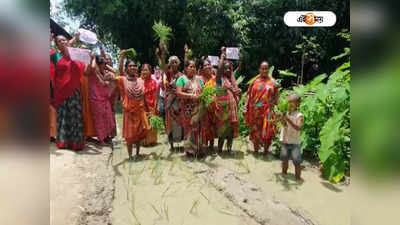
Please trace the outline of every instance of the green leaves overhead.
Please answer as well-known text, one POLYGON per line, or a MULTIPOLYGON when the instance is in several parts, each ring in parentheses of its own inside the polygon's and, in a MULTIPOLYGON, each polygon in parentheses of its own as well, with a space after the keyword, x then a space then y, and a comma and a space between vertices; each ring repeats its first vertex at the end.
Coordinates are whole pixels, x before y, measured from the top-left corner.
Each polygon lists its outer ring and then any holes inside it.
POLYGON ((136 58, 137 54, 134 48, 130 48, 126 50, 127 55, 126 53, 126 55, 129 59, 134 60, 136 58))
POLYGON ((152 27, 153 31, 155 32, 155 36, 160 42, 166 46, 168 46, 168 43, 171 39, 173 35, 172 34, 172 28, 165 25, 164 25, 162 21, 161 20, 158 22, 155 21, 153 26, 152 27))
MULTIPOLYGON (((172 29, 173 37, 168 35, 164 42, 168 43, 168 51, 182 59, 183 55, 182 47, 186 42, 190 45, 196 58, 207 55, 219 55, 220 46, 241 46, 242 64, 241 73, 248 75, 257 73, 258 65, 261 61, 266 60, 277 68, 292 68, 292 72, 300 74, 301 67, 299 54, 291 54, 291 50, 296 50, 296 44, 305 42, 302 36, 313 37, 310 42, 320 45, 320 49, 309 56, 318 60, 318 70, 309 69, 315 62, 306 65, 305 71, 307 75, 304 84, 322 71, 331 71, 337 67, 337 61, 326 60, 325 55, 333 56, 338 54, 338 50, 350 45, 336 34, 344 28, 349 28, 350 21, 349 12, 349 1, 328 0, 324 1, 315 0, 303 1, 277 1, 265 0, 261 1, 237 0, 177 0, 173 1, 157 0, 97 0, 95 5, 92 1, 82 0, 63 0, 67 13, 82 19, 81 24, 88 27, 94 27, 102 41, 112 43, 116 50, 134 47, 137 52, 137 58, 143 62, 148 62, 155 66, 157 62, 154 53, 155 47, 159 44, 154 39, 153 25, 167 25, 172 29), (301 28, 289 29, 281 23, 283 15, 290 9, 300 8, 312 10, 325 10, 334 11, 339 19, 334 27, 329 28, 305 29, 301 28)), ((166 32, 160 30, 160 35, 166 32)), ((245 77, 246 81, 252 77, 245 77)))

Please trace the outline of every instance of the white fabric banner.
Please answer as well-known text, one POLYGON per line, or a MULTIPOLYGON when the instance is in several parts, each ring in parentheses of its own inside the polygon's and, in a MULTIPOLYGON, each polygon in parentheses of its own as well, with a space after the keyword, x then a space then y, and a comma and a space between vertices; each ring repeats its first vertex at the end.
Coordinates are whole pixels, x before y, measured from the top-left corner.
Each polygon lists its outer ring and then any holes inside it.
POLYGON ((214 66, 218 65, 219 59, 219 57, 217 56, 208 56, 208 58, 210 61, 212 66, 214 66))
POLYGON ((84 62, 87 66, 90 62, 90 50, 86 49, 84 49, 68 47, 68 49, 71 60, 84 62))
POLYGON ((97 35, 94 33, 88 30, 82 29, 83 28, 79 29, 78 30, 79 34, 80 33, 79 39, 84 42, 91 44, 96 44, 98 42, 97 35))
POLYGON ((230 48, 226 48, 226 58, 229 59, 238 60, 239 58, 239 48, 231 47, 230 48))

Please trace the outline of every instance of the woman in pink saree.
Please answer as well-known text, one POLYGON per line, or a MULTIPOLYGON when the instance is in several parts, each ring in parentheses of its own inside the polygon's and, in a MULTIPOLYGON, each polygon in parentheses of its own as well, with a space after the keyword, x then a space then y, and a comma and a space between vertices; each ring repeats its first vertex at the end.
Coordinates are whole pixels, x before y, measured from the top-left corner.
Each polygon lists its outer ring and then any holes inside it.
POLYGON ((106 81, 105 74, 113 69, 106 65, 105 59, 100 56, 96 56, 96 58, 92 60, 91 65, 92 72, 89 76, 89 92, 92 114, 93 114, 96 133, 100 144, 105 143, 103 141, 110 142, 113 135, 115 126, 115 122, 110 101, 110 97, 109 81, 106 81))

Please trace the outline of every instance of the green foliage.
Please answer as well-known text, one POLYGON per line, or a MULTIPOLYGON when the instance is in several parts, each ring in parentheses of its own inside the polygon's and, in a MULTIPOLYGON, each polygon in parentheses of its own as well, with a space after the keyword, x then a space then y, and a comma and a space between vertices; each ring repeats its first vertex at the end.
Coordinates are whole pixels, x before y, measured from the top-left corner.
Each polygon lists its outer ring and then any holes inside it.
POLYGON ((150 126, 152 129, 161 130, 165 129, 164 124, 164 120, 160 117, 159 116, 151 115, 149 120, 150 126))
POLYGON ((297 77, 297 74, 294 73, 287 70, 278 70, 280 75, 284 76, 297 77))
MULTIPOLYGON (((313 0, 305 1, 286 1, 268 0, 262 1, 240 0, 178 0, 174 1, 156 0, 98 0, 94 5, 92 1, 82 0, 64 0, 64 7, 69 14, 81 18, 83 27, 92 28, 97 32, 100 39, 122 49, 132 46, 136 49, 139 61, 157 64, 154 49, 158 44, 154 39, 154 32, 152 28, 154 21, 162 21, 173 29, 174 35, 170 42, 169 51, 182 59, 183 53, 182 48, 186 42, 191 46, 195 59, 207 55, 220 55, 220 46, 236 46, 241 47, 242 73, 248 75, 256 73, 260 62, 265 60, 279 68, 293 68, 292 72, 300 74, 299 55, 289 53, 295 49, 295 45, 303 41, 302 36, 315 37, 314 43, 318 43, 321 47, 319 53, 322 58, 318 63, 318 70, 313 69, 311 62, 305 69, 304 84, 322 71, 332 71, 338 64, 323 56, 328 55, 339 55, 338 50, 350 45, 336 34, 345 28, 349 28, 350 21, 349 12, 349 1, 328 0, 324 1, 313 0), (339 19, 334 27, 309 29, 305 28, 289 28, 283 25, 283 15, 289 10, 300 10, 334 11, 339 19)), ((251 78, 246 77, 245 81, 251 78)))
POLYGON ((350 102, 350 70, 343 71, 337 70, 329 76, 326 84, 321 82, 328 76, 324 74, 318 76, 307 85, 294 88, 296 92, 304 96, 300 105, 300 110, 304 115, 304 121, 302 131, 302 144, 305 151, 317 156, 323 165, 324 171, 323 176, 330 181, 337 182, 341 180, 345 172, 349 170, 350 166, 350 114, 349 110, 350 102), (310 96, 306 93, 313 93, 310 96))
POLYGON ((332 57, 331 59, 333 60, 337 60, 346 56, 350 55, 350 48, 346 47, 345 49, 344 47, 344 52, 337 56, 332 57))
POLYGON ((154 22, 154 24, 152 27, 152 28, 155 33, 156 39, 157 39, 163 44, 168 47, 168 43, 172 37, 172 28, 169 27, 163 24, 164 23, 160 20, 159 22, 154 22))
POLYGON ((129 59, 134 60, 136 58, 137 54, 134 48, 130 48, 126 50, 127 55, 126 53, 126 55, 129 59))
POLYGON ((191 49, 189 49, 187 53, 187 55, 186 55, 188 60, 192 60, 193 58, 193 53, 191 49))
POLYGON ((216 92, 216 87, 206 86, 202 91, 199 97, 201 101, 207 107, 214 101, 216 92))
POLYGON ((243 76, 239 76, 236 81, 237 85, 239 86, 243 81, 245 77, 243 76))
POLYGON ((246 111, 245 104, 244 105, 245 101, 246 94, 243 94, 241 97, 241 98, 238 105, 239 125, 239 135, 243 137, 247 137, 248 136, 250 132, 250 128, 245 124, 245 120, 244 113, 246 111))
POLYGON ((274 110, 275 112, 279 111, 280 113, 285 114, 287 113, 289 107, 289 103, 288 102, 287 97, 289 93, 288 89, 280 93, 278 104, 276 105, 274 110))

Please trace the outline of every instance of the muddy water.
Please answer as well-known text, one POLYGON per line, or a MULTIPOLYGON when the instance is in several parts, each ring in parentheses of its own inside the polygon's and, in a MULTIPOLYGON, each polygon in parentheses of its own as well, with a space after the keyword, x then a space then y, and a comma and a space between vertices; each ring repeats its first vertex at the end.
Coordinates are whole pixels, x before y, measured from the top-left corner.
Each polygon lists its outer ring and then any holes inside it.
POLYGON ((170 154, 165 145, 160 145, 152 148, 142 148, 142 152, 143 156, 132 162, 126 160, 127 157, 126 148, 116 148, 113 162, 113 166, 117 175, 113 215, 112 214, 113 224, 117 225, 128 224, 188 224, 192 225, 217 224, 221 222, 234 225, 257 224, 236 208, 204 179, 199 179, 195 174, 203 172, 192 169, 190 164, 195 163, 186 159, 182 153, 170 154))
MULTIPOLYGON (((251 225, 258 224, 245 213, 236 207, 210 184, 208 180, 201 176, 207 169, 225 168, 236 173, 241 177, 262 188, 269 198, 278 200, 290 207, 298 210, 321 224, 327 225, 342 224, 350 224, 350 214, 348 206, 348 186, 330 184, 319 177, 319 173, 316 169, 305 168, 302 175, 304 182, 296 182, 291 174, 283 177, 280 173, 280 161, 271 157, 269 158, 254 156, 249 146, 244 145, 238 141, 234 142, 233 152, 229 154, 211 155, 201 160, 187 158, 182 152, 171 153, 167 144, 165 135, 159 135, 159 145, 149 148, 141 148, 141 156, 133 161, 128 161, 126 147, 120 136, 117 140, 112 161, 112 166, 116 175, 115 184, 115 197, 113 205, 112 220, 115 225, 134 224, 171 224, 210 225, 214 224, 251 225)), ((293 173, 293 167, 289 166, 289 173, 293 173)), ((120 116, 117 120, 121 126, 120 116)))

